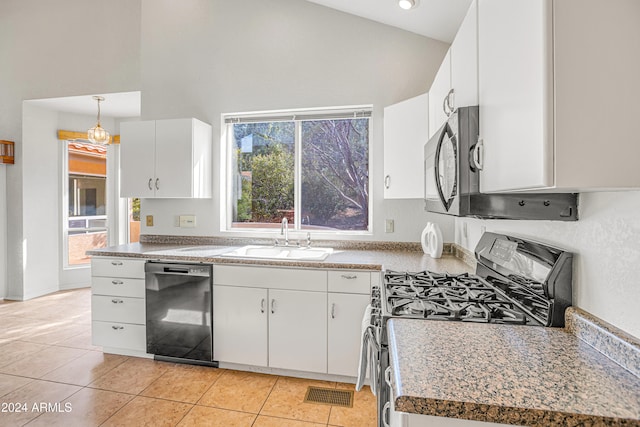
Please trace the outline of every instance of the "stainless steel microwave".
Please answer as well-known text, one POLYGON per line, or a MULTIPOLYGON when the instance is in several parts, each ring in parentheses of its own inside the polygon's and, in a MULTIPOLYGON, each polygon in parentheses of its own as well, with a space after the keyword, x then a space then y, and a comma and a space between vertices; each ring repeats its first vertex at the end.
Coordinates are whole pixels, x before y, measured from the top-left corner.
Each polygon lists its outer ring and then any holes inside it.
POLYGON ((578 219, 577 204, 577 193, 515 193, 485 194, 480 192, 480 183, 482 164, 482 145, 479 141, 479 106, 469 106, 459 108, 452 113, 447 120, 429 140, 424 147, 425 210, 432 212, 467 217, 506 219, 549 220, 574 221, 578 219))
POLYGON ((425 197, 427 211, 463 216, 470 214, 470 194, 479 192, 479 171, 472 159, 474 151, 480 151, 477 145, 479 130, 479 106, 459 107, 430 139, 424 147, 425 197))

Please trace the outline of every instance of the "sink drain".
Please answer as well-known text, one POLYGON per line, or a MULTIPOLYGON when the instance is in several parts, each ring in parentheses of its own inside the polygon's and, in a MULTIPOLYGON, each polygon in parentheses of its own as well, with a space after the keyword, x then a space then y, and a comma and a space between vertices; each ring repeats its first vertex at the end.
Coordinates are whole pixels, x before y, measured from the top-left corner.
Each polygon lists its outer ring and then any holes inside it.
POLYGON ((342 390, 309 386, 307 390, 304 400, 305 403, 313 403, 345 407, 349 408, 353 407, 354 392, 349 390, 342 390))

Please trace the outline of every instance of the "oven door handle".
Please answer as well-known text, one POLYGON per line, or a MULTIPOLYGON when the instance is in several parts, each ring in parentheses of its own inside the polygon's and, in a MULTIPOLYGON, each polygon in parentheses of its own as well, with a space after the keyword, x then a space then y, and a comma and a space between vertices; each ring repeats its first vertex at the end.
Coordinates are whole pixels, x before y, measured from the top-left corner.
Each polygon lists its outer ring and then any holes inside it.
POLYGON ((381 419, 382 417, 382 422, 384 427, 390 427, 390 425, 388 419, 389 418, 391 402, 386 402, 383 407, 382 414, 381 419))

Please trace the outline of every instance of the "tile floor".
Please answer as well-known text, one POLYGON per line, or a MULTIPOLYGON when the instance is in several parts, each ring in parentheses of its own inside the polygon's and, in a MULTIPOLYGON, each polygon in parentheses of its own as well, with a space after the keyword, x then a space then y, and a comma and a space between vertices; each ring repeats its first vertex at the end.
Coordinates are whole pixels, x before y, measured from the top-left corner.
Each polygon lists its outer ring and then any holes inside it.
POLYGON ((24 302, 0 302, 0 426, 64 426, 68 427, 107 426, 178 426, 182 427, 219 426, 287 427, 330 426, 359 427, 376 426, 375 399, 368 388, 356 393, 353 409, 302 402, 308 385, 350 389, 354 385, 169 363, 102 353, 101 348, 91 345, 90 318, 90 289, 83 289, 58 293, 24 302))

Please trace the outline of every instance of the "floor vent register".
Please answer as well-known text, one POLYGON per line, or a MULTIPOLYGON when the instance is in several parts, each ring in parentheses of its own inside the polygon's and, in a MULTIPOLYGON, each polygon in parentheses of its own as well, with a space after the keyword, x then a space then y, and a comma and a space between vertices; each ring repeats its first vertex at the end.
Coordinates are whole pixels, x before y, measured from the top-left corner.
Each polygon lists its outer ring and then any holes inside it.
POLYGON ((313 403, 352 408, 353 406, 354 392, 349 390, 342 390, 309 386, 305 395, 304 403, 313 403))

